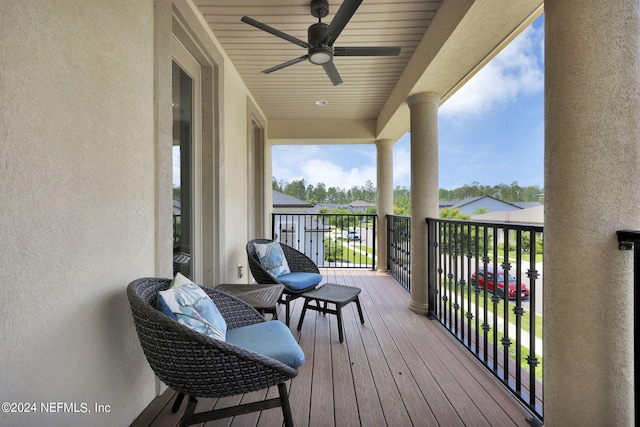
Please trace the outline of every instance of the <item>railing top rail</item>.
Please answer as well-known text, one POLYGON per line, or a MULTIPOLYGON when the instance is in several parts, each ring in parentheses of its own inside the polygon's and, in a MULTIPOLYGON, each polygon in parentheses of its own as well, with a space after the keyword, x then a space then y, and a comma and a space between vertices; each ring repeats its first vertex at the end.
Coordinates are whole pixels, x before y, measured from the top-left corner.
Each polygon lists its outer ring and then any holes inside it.
POLYGON ((427 223, 434 222, 469 225, 478 225, 496 228, 507 228, 515 230, 522 230, 540 232, 544 232, 544 226, 537 224, 515 223, 508 222, 480 221, 454 219, 436 218, 426 218, 427 223))
MULTIPOLYGON (((310 213, 302 214, 303 215, 309 215, 328 216, 368 216, 370 217, 377 216, 376 214, 358 213, 327 213, 317 212, 319 213, 315 213, 309 214, 310 213)), ((286 214, 279 214, 282 215, 288 215, 286 214)))
POLYGON ((638 230, 619 230, 618 232, 617 230, 618 240, 621 242, 640 242, 640 231, 638 230))

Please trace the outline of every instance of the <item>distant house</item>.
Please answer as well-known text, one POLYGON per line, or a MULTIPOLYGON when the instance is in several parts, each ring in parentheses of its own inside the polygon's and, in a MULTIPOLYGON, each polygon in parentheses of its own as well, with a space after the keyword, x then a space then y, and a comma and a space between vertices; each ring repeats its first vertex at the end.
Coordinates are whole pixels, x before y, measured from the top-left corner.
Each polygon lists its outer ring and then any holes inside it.
POLYGON ((496 198, 489 196, 482 196, 469 198, 459 201, 454 201, 440 202, 440 209, 448 208, 453 209, 457 209, 463 214, 471 216, 480 209, 482 209, 487 213, 499 211, 501 212, 516 211, 541 205, 537 202, 515 202, 511 203, 502 201, 496 198))
POLYGON ((366 213, 366 212, 368 208, 375 208, 378 206, 377 205, 373 203, 369 203, 364 201, 359 200, 343 206, 346 209, 351 211, 355 213, 360 213, 358 212, 366 213))
POLYGON ((544 225, 544 205, 537 204, 536 206, 525 208, 515 211, 498 211, 472 216, 472 220, 478 221, 501 222, 544 225))
POLYGON ((345 204, 327 203, 320 203, 314 206, 308 213, 319 213, 320 209, 325 208, 331 210, 339 208, 345 209, 354 213, 366 213, 367 209, 372 207, 377 208, 376 204, 359 200, 349 203, 345 204))
POLYGON ((343 207, 345 205, 334 203, 319 203, 309 210, 308 213, 312 213, 315 214, 319 213, 321 209, 326 208, 324 209, 332 210, 343 207))
POLYGON ((274 190, 272 191, 273 207, 273 213, 305 213, 310 209, 314 207, 314 205, 296 198, 274 190))
POLYGON ((312 204, 274 190, 273 191, 273 211, 274 215, 273 226, 274 240, 284 243, 304 253, 310 258, 319 266, 324 266, 324 234, 330 231, 329 225, 319 222, 316 216, 309 214, 309 211, 315 207, 312 204))

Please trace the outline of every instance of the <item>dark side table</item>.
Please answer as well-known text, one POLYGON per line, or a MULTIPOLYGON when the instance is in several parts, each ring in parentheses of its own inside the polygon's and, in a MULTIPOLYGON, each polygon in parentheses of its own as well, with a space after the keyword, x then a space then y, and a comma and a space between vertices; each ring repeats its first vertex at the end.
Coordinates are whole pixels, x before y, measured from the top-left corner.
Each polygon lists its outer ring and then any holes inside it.
POLYGON ((320 287, 304 293, 300 296, 306 298, 297 328, 300 332, 306 311, 308 309, 320 312, 324 314, 334 314, 337 316, 339 336, 339 340, 342 344, 344 337, 343 332, 341 308, 351 302, 355 302, 357 307, 361 323, 364 324, 364 319, 359 299, 360 288, 351 286, 347 286, 331 283, 326 283, 320 287), (335 304, 335 309, 328 309, 327 303, 335 304), (316 302, 315 306, 310 304, 312 300, 316 302))
POLYGON ((284 286, 280 284, 267 285, 253 284, 219 284, 216 289, 227 293, 249 304, 259 312, 263 314, 267 312, 272 314, 274 319, 277 319, 277 304, 283 291, 284 286))

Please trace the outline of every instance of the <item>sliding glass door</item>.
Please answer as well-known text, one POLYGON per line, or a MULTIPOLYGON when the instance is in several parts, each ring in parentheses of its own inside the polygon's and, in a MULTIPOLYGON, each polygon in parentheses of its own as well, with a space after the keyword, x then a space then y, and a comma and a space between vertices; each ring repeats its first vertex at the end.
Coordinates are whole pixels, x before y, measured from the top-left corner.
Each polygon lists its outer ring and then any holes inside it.
POLYGON ((198 160, 201 156, 200 96, 200 66, 175 39, 173 49, 174 58, 172 62, 173 152, 173 211, 174 225, 173 230, 174 273, 179 272, 197 282, 201 280, 201 240, 200 187, 200 171, 198 160))

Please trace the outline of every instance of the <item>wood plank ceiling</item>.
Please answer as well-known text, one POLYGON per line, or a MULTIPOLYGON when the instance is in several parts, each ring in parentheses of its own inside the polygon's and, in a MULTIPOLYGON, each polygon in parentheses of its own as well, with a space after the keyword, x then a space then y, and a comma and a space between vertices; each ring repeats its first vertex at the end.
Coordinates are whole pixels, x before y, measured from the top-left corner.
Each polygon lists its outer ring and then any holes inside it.
MULTIPOLYGON (((402 50, 399 57, 335 57, 334 63, 344 82, 334 87, 321 67, 305 61, 266 75, 260 71, 306 54, 306 49, 260 30, 240 21, 245 15, 302 40, 307 41, 307 28, 318 21, 310 13, 310 0, 195 0, 196 4, 268 119, 294 120, 315 118, 322 119, 375 119, 384 105, 441 4, 443 0, 364 0, 337 40, 334 46, 401 46, 402 50), (320 107, 314 103, 319 100, 326 100, 328 104, 320 107)), ((322 22, 330 23, 341 4, 342 0, 329 0, 329 14, 322 22)))

